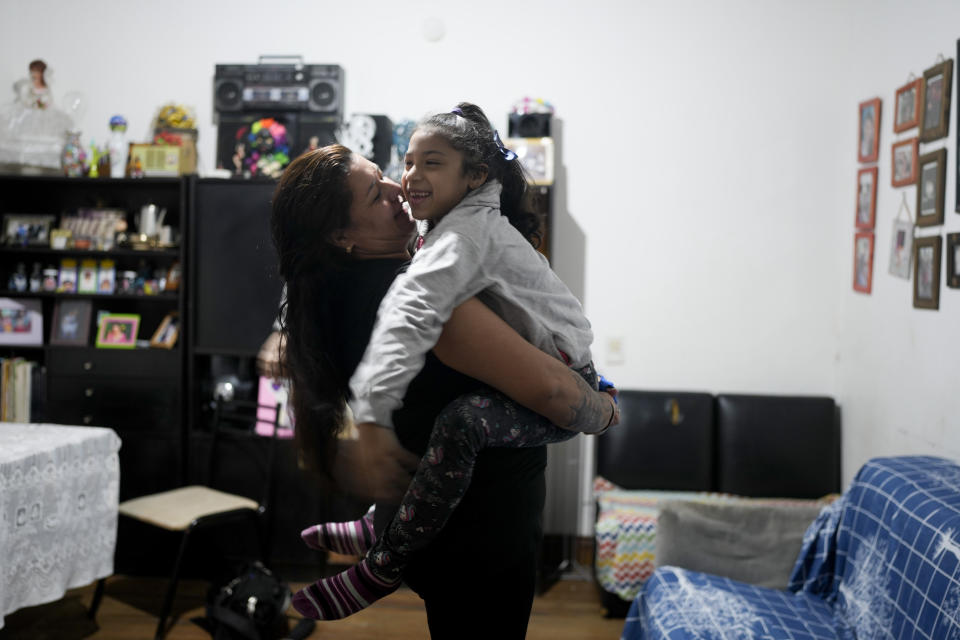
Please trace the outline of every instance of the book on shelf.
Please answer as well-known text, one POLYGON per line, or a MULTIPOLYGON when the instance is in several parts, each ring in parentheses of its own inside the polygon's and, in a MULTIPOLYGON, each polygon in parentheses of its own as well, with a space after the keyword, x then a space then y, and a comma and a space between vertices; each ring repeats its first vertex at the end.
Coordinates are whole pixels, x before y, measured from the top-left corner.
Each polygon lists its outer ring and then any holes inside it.
POLYGON ((19 357, 0 359, 0 420, 8 422, 16 422, 27 423, 31 421, 32 398, 35 363, 19 357))

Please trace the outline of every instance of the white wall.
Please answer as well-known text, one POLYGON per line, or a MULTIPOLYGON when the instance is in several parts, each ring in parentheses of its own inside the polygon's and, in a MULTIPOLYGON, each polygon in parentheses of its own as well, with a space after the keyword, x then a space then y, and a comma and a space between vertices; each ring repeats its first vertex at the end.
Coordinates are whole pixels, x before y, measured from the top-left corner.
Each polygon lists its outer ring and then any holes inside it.
MULTIPOLYGON (((939 313, 913 311, 908 285, 885 275, 885 253, 899 192, 883 186, 879 194, 875 294, 866 298, 850 291, 856 164, 856 103, 875 94, 885 99, 879 182, 888 184, 892 94, 911 71, 920 74, 940 51, 952 58, 958 9, 953 3, 926 0, 922 3, 730 0, 553 2, 493 0, 481 4, 415 0, 404 3, 284 0, 272 3, 230 0, 144 2, 35 0, 0 4, 0 87, 24 75, 28 60, 42 56, 55 70, 54 93, 84 90, 89 108, 80 128, 102 142, 114 112, 128 117, 132 137, 146 137, 155 109, 171 99, 193 105, 199 114, 201 166, 211 168, 215 142, 211 100, 214 63, 255 61, 261 53, 299 53, 309 62, 342 64, 347 70, 346 110, 415 118, 465 98, 480 103, 502 129, 511 103, 524 95, 544 97, 556 104, 562 132, 560 160, 564 176, 555 228, 555 268, 583 299, 596 330, 596 362, 620 387, 835 395, 844 407, 845 478, 869 455, 913 450, 958 452, 960 444, 946 429, 958 407, 946 394, 957 371, 957 349, 947 324, 956 324, 957 296, 947 289, 939 313), (430 44, 419 34, 424 21, 432 17, 446 24, 446 39, 430 44), (620 339, 623 364, 613 364, 607 346, 620 339)), ((960 217, 948 212, 947 229, 957 228, 960 217)))
MULTIPOLYGON (((840 316, 841 322, 836 363, 837 397, 843 409, 844 431, 843 463, 846 482, 870 456, 900 454, 934 454, 960 460, 960 351, 958 332, 960 317, 960 292, 943 285, 946 269, 945 244, 942 269, 939 312, 912 308, 912 282, 888 274, 892 227, 904 193, 915 216, 916 212, 916 187, 891 187, 891 143, 918 135, 916 129, 894 135, 892 126, 896 89, 906 83, 909 73, 919 76, 936 62, 937 54, 954 59, 954 85, 948 138, 921 145, 920 154, 940 148, 947 148, 947 170, 944 225, 920 230, 920 236, 941 235, 960 230, 960 215, 954 212, 956 203, 957 65, 956 58, 960 4, 928 1, 921 3, 866 3, 860 24, 859 70, 850 76, 844 99, 851 115, 858 101, 880 96, 882 106, 873 288, 871 296, 852 291, 853 207, 857 167, 854 158, 855 143, 847 147, 843 177, 848 186, 847 202, 840 202, 835 235, 844 239, 840 316)), ((857 125, 847 116, 851 130, 857 125)))

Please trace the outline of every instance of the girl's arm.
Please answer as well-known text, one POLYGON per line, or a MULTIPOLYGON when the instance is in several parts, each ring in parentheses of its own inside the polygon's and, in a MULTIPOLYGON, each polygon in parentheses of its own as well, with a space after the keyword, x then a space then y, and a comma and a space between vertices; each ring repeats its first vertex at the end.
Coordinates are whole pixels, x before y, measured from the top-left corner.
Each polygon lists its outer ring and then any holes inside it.
POLYGON ((558 427, 595 434, 619 420, 618 408, 611 395, 593 390, 576 371, 530 344, 486 306, 475 298, 471 298, 454 309, 433 351, 444 364, 499 390, 520 404, 545 417, 558 427))

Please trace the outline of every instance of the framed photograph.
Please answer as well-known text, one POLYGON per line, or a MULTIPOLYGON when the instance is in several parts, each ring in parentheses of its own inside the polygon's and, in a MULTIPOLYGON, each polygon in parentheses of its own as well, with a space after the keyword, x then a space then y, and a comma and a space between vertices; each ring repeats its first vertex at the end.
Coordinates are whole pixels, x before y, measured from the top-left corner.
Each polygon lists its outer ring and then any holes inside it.
POLYGON ((889 270, 890 274, 903 279, 909 279, 912 265, 912 258, 914 230, 914 224, 907 220, 894 220, 889 270))
POLYGON ((554 184, 554 148, 553 139, 548 137, 541 138, 508 138, 503 141, 504 145, 516 153, 528 175, 531 184, 548 186, 554 184))
POLYGON ((960 233, 951 233, 947 235, 947 262, 946 285, 951 288, 960 288, 960 233))
POLYGON ((878 159, 881 102, 879 97, 859 103, 859 133, 858 158, 859 162, 874 162, 878 159))
POLYGON ((176 311, 166 315, 153 335, 150 341, 151 347, 171 349, 175 346, 179 332, 179 320, 176 311))
POLYGON ((96 346, 100 348, 114 348, 131 349, 135 348, 140 320, 140 316, 136 314, 105 314, 100 318, 98 334, 96 340, 96 346))
POLYGON ((918 126, 921 113, 920 109, 923 104, 924 88, 923 79, 918 78, 896 90, 894 132, 898 133, 918 126))
POLYGON ((39 299, 20 299, 0 298, 0 345, 43 345, 43 318, 41 302, 39 299))
POLYGON ((917 173, 918 138, 912 138, 907 140, 893 144, 891 158, 892 169, 891 176, 892 186, 896 187, 903 186, 916 183, 917 173))
POLYGON ((57 301, 53 314, 50 344, 55 345, 63 345, 84 346, 88 344, 92 310, 92 304, 90 300, 76 300, 62 299, 57 301))
POLYGON ((942 240, 940 236, 920 237, 915 240, 916 247, 914 269, 913 307, 918 308, 938 310, 939 306, 939 288, 942 240))
POLYGON ((878 170, 876 166, 858 170, 858 188, 855 221, 856 228, 866 230, 873 229, 875 224, 875 216, 878 170))
POLYGON ((3 238, 5 243, 9 245, 28 246, 48 245, 50 241, 50 231, 57 216, 46 214, 30 214, 8 213, 3 215, 3 238))
POLYGON ((940 149, 933 152, 920 156, 917 161, 918 168, 917 209, 916 225, 921 226, 943 225, 944 217, 944 197, 945 187, 946 149, 940 149))
POLYGON ((919 137, 921 141, 927 142, 947 136, 949 123, 949 111, 952 83, 952 72, 953 60, 949 59, 928 69, 924 73, 924 100, 920 125, 919 137))
POLYGON ((866 293, 871 293, 872 287, 873 256, 874 250, 874 234, 871 232, 857 232, 855 236, 854 259, 854 277, 853 286, 854 290, 866 293))

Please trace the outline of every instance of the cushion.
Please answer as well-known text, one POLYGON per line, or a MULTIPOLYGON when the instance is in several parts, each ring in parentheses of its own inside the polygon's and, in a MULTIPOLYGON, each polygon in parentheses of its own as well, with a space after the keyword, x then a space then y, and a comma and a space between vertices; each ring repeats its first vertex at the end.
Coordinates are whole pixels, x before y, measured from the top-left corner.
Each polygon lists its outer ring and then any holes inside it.
POLYGON ((779 502, 765 501, 761 504, 745 501, 726 503, 709 503, 689 501, 669 501, 662 504, 657 523, 656 548, 656 566, 670 565, 726 577, 748 583, 772 588, 785 589, 802 546, 805 531, 816 518, 825 502, 784 500, 779 502))
POLYGON ((721 640, 748 638, 766 638, 800 640, 837 640, 838 634, 831 608, 820 598, 804 593, 796 594, 752 585, 717 576, 670 567, 660 567, 644 586, 628 613, 622 637, 629 640, 721 640))

